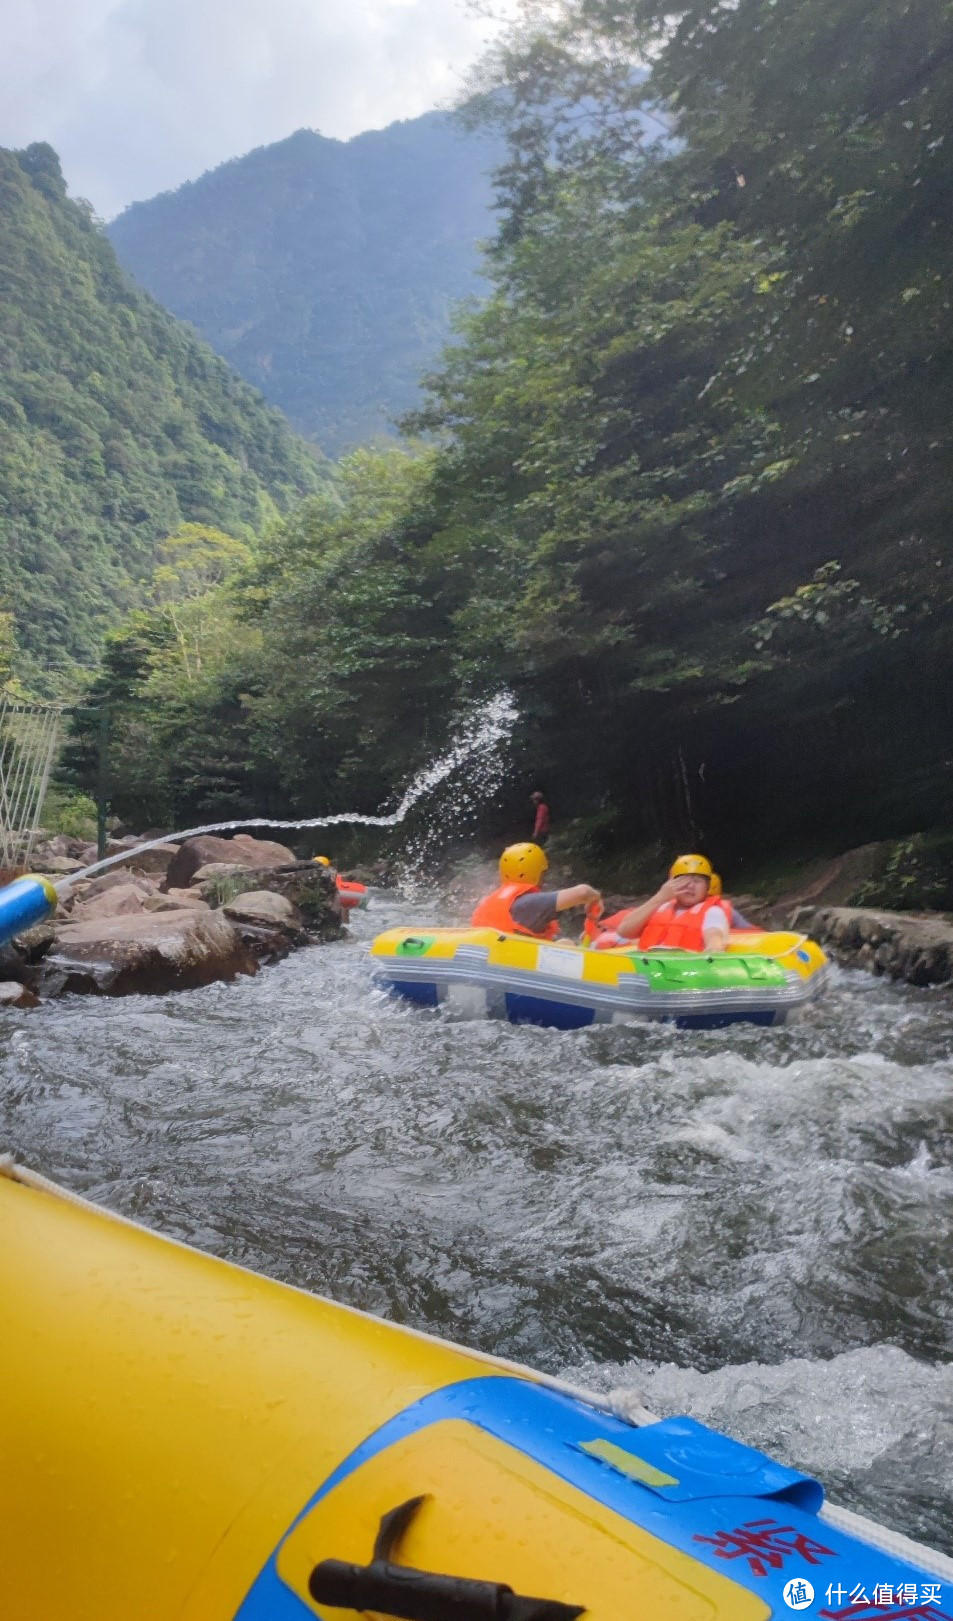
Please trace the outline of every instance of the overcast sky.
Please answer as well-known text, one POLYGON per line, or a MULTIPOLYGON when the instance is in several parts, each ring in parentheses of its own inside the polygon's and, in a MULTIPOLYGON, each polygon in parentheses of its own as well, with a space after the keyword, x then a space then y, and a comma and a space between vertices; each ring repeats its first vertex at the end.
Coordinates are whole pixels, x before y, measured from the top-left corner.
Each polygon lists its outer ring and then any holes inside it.
POLYGON ((34 141, 48 141, 58 150, 72 194, 88 198, 106 219, 131 201, 148 198, 226 160, 306 126, 339 139, 423 112, 454 98, 464 73, 495 29, 463 0, 0 0, 0 146, 22 147, 34 141))

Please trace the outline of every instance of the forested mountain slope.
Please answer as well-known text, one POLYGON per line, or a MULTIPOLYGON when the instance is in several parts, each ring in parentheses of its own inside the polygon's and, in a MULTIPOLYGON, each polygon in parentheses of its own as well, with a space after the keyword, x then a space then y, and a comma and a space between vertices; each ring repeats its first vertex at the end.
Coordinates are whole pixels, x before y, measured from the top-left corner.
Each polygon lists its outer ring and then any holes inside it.
MULTIPOLYGON (((517 761, 550 791, 561 820, 588 818, 591 855, 657 840, 706 847, 730 864, 780 851, 829 850, 953 823, 953 486, 951 268, 953 262, 951 0, 778 0, 711 7, 707 0, 563 0, 537 39, 519 31, 502 52, 488 111, 507 141, 490 293, 447 355, 418 424, 439 436, 429 457, 357 456, 342 471, 338 503, 309 502, 266 536, 240 597, 219 592, 203 611, 220 616, 220 657, 173 712, 163 696, 177 654, 165 621, 131 626, 112 643, 102 689, 140 730, 148 703, 155 757, 147 781, 116 786, 141 817, 163 781, 172 816, 254 802, 375 807, 440 738, 461 701, 508 684, 522 710, 517 761), (668 107, 677 138, 664 157, 639 145, 644 103, 668 107), (183 776, 181 761, 205 715, 216 713, 216 759, 183 776), (634 68, 649 59, 653 75, 643 86, 634 68)), ((514 781, 514 821, 531 781, 514 781)))
POLYGON ((272 409, 205 344, 129 281, 85 205, 68 200, 55 152, 41 143, 20 152, 0 151, 0 608, 14 610, 21 671, 56 685, 77 665, 95 661, 104 629, 139 600, 156 561, 156 542, 186 521, 210 524, 249 539, 274 515, 327 480, 319 461, 272 409))
POLYGON ((465 132, 446 114, 432 113, 342 142, 305 130, 224 165, 197 181, 127 209, 107 230, 122 264, 170 310, 193 323, 207 340, 289 417, 294 426, 332 452, 389 429, 392 419, 418 401, 418 376, 433 363, 449 334, 452 304, 487 289, 479 275, 478 240, 493 233, 489 170, 503 150, 498 138, 465 132))

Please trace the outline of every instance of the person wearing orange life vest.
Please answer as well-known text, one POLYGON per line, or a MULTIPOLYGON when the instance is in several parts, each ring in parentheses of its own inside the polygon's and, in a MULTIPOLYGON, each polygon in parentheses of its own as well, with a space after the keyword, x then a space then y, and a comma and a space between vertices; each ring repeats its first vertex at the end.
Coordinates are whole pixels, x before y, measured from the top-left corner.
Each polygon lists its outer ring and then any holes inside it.
POLYGON ((501 855, 499 865, 501 884, 496 890, 481 899, 472 913, 471 924, 476 927, 488 927, 503 932, 522 934, 544 939, 555 939, 559 932, 557 914, 578 906, 601 910, 601 894, 589 884, 580 884, 557 890, 543 891, 538 883, 549 864, 544 851, 536 844, 525 842, 508 846, 501 855))
POLYGON ((668 879, 650 900, 632 909, 618 922, 616 931, 620 944, 635 939, 639 949, 679 949, 709 953, 723 951, 727 945, 730 929, 730 917, 720 898, 710 896, 709 891, 713 870, 707 858, 698 854, 678 856, 671 866, 668 879))

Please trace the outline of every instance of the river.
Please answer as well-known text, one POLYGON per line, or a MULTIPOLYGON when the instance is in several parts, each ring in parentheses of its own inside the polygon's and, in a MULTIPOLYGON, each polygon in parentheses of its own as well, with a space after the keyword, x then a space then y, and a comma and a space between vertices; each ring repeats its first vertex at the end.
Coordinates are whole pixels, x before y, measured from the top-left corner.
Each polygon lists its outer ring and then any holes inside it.
POLYGON ((168 1234, 334 1298, 634 1399, 661 1413, 687 1411, 822 1477, 835 1499, 953 1554, 953 998, 840 971, 825 1002, 794 1028, 696 1033, 638 1024, 570 1034, 423 1013, 388 1002, 369 985, 367 942, 380 928, 435 919, 435 905, 379 896, 345 943, 303 951, 250 981, 157 999, 64 1000, 0 1023, 0 1144, 33 1167, 168 1234))

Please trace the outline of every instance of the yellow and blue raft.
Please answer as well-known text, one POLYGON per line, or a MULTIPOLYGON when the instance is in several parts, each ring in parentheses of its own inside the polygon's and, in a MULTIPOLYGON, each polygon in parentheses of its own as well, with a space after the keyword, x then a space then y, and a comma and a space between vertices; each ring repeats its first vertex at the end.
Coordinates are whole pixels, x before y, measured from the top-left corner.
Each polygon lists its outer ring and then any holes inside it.
MULTIPOLYGON (((953 1607, 953 1562, 826 1504, 820 1483, 686 1417, 659 1420, 641 1409, 629 1423, 573 1388, 322 1300, 151 1234, 7 1163, 0 1171, 0 1395, 4 1449, 0 1505, 4 1614, 40 1621, 337 1621, 397 1617, 410 1621, 764 1621, 812 1599, 809 1614, 867 1619, 867 1612, 825 1601, 826 1590, 933 1594, 929 1617, 948 1621, 953 1607)), ((873 1607, 869 1617, 922 1613, 873 1607)))
POLYGON ((598 951, 561 941, 549 942, 486 928, 413 930, 402 928, 381 933, 372 944, 372 969, 376 982, 394 995, 417 1005, 565 1029, 637 1019, 668 1020, 687 1028, 717 1028, 743 1021, 763 1025, 782 1025, 793 1012, 815 1001, 825 986, 830 965, 820 947, 801 934, 753 931, 733 933, 725 953, 709 954, 670 950, 639 951, 635 946, 598 951))

